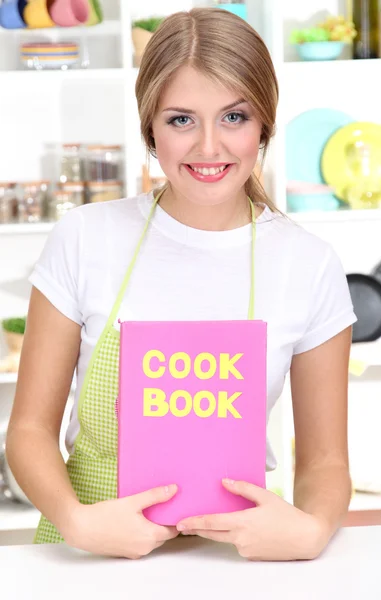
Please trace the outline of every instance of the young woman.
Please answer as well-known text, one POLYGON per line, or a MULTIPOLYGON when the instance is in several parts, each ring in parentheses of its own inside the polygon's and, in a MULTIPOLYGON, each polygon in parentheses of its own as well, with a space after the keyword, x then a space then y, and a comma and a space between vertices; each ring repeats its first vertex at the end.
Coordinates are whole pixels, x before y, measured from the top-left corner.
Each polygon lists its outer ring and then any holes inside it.
MULTIPOLYGON (((163 189, 133 198, 81 207, 68 213, 55 227, 29 281, 33 284, 16 396, 7 439, 7 456, 14 474, 31 501, 43 514, 36 538, 37 543, 66 541, 70 545, 97 553, 133 558, 142 557, 183 531, 235 545, 241 555, 254 560, 287 560, 317 557, 341 523, 348 508, 351 490, 347 450, 347 392, 351 326, 355 320, 345 274, 332 248, 275 211, 253 174, 260 149, 266 150, 274 129, 279 86, 264 42, 248 24, 228 12, 215 9, 196 9, 169 16, 153 37, 145 53, 136 86, 142 134, 150 152, 157 157, 169 182, 163 189), (268 322, 268 416, 279 396, 290 368, 296 441, 295 505, 247 482, 223 482, 227 490, 255 501, 258 507, 235 513, 190 518, 174 527, 161 527, 143 518, 142 509, 169 499, 176 493, 176 483, 122 499, 116 499, 117 429, 114 407, 118 389, 118 320, 211 320, 246 319, 250 285, 253 216, 255 224, 255 317, 268 322), (59 430, 75 368, 78 385, 66 441, 70 456, 66 466, 59 451, 59 430)), ((268 446, 267 470, 276 468, 274 455, 268 446)))

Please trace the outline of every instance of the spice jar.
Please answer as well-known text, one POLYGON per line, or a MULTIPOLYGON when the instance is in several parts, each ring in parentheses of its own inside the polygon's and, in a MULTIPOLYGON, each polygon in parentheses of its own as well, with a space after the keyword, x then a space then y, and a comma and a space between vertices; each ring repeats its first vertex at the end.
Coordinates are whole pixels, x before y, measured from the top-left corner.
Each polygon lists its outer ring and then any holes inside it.
POLYGON ((68 182, 60 185, 60 189, 64 192, 69 194, 70 200, 74 206, 79 206, 85 203, 85 184, 82 180, 78 182, 68 182))
POLYGON ((21 195, 18 200, 17 215, 17 220, 22 223, 30 222, 28 223, 40 222, 46 214, 46 210, 48 201, 48 181, 38 181, 34 182, 29 182, 20 184, 21 190, 21 195))
POLYGON ((75 196, 70 192, 65 191, 61 189, 54 192, 50 201, 49 205, 48 216, 50 220, 58 221, 62 217, 70 210, 79 205, 74 201, 75 196))
POLYGON ((122 150, 120 146, 91 145, 87 147, 86 157, 85 161, 86 167, 86 180, 91 182, 94 181, 115 181, 121 179, 122 150))
POLYGON ((88 202, 100 202, 112 200, 116 200, 122 198, 123 194, 123 189, 122 182, 118 181, 110 181, 104 182, 92 181, 88 183, 88 202))
POLYGON ((0 182, 0 224, 5 224, 10 223, 14 220, 16 213, 17 205, 17 201, 15 193, 15 188, 16 184, 12 182, 0 182))
POLYGON ((60 176, 59 178, 61 183, 72 182, 81 182, 84 176, 83 169, 82 153, 81 144, 64 144, 62 147, 62 152, 60 170, 60 176))

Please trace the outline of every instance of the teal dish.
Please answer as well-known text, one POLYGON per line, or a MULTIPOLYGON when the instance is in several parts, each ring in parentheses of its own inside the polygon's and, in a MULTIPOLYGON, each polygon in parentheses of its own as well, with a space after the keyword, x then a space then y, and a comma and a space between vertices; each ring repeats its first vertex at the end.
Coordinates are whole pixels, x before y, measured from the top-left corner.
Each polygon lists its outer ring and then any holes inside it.
POLYGON ((246 3, 233 3, 235 4, 227 3, 220 3, 216 5, 215 6, 215 7, 220 9, 224 9, 240 17, 244 20, 247 20, 247 10, 246 3))
POLYGON ((330 193, 301 194, 287 193, 287 212, 302 212, 325 211, 333 211, 338 210, 340 206, 340 202, 330 193))
MULTIPOLYGON (((329 139, 338 129, 356 120, 345 113, 337 110, 324 108, 318 108, 303 112, 289 122, 286 127, 286 174, 288 182, 292 181, 325 184, 321 171, 320 163, 323 150, 329 139)), ((335 203, 338 201, 332 191, 331 196, 335 203)))
POLYGON ((341 54, 344 46, 344 42, 336 41, 324 41, 320 42, 306 42, 299 44, 295 44, 300 58, 304 61, 328 61, 337 59, 341 54))

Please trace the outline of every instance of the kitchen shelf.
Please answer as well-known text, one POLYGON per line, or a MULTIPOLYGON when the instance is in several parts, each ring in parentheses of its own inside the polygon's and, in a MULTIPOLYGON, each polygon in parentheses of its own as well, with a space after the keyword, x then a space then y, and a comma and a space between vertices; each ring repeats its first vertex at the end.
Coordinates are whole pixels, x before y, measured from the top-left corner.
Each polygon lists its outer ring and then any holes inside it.
POLYGON ((2 78, 4 81, 4 85, 9 86, 13 83, 18 83, 22 82, 27 83, 29 87, 32 82, 39 85, 42 81, 50 82, 96 80, 114 80, 124 82, 126 75, 126 71, 122 68, 115 68, 93 69, 89 68, 87 69, 49 70, 36 71, 34 70, 0 70, 0 86, 2 78))
POLYGON ((351 351, 351 359, 358 360, 362 362, 368 367, 377 367, 381 366, 381 342, 378 340, 374 342, 364 343, 360 343, 352 344, 351 351))
POLYGON ((288 212, 287 216, 291 219, 299 223, 327 223, 338 222, 336 223, 345 222, 355 222, 381 220, 381 209, 368 209, 360 210, 344 209, 342 210, 334 211, 288 212))
POLYGON ((17 382, 17 373, 0 373, 0 384, 12 384, 17 382))
POLYGON ((381 510, 381 493, 374 493, 356 492, 351 500, 349 510, 381 510))
POLYGON ((356 60, 349 58, 350 59, 345 59, 322 61, 304 61, 300 60, 294 61, 288 61, 284 62, 283 67, 286 74, 293 73, 297 73, 304 77, 305 75, 313 78, 321 74, 326 75, 330 73, 334 73, 340 76, 347 73, 352 77, 357 76, 358 72, 362 74, 366 71, 370 71, 375 70, 378 74, 381 68, 381 59, 368 59, 356 60))
POLYGON ((53 222, 31 223, 18 223, 4 224, 0 225, 0 236, 3 234, 45 234, 50 232, 56 223, 55 221, 53 222))
POLYGON ((23 530, 33 530, 37 528, 40 516, 40 512, 36 509, 26 504, 15 502, 0 502, 0 531, 23 530))
POLYGON ((60 27, 36 29, 23 28, 23 29, 10 30, 0 27, 0 35, 7 35, 12 36, 19 35, 23 37, 39 38, 43 36, 45 42, 47 38, 60 40, 63 37, 69 37, 105 35, 117 35, 121 34, 121 21, 116 19, 109 19, 111 20, 106 20, 99 24, 92 26, 64 27, 60 27))

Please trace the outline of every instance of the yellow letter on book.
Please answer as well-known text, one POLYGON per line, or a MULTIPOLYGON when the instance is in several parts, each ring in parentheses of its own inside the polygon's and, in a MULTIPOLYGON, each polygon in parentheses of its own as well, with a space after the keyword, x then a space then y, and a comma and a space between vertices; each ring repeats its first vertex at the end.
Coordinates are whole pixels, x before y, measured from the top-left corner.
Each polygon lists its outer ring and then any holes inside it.
POLYGON ((150 362, 152 358, 158 358, 161 363, 165 362, 165 356, 161 351, 157 350, 149 350, 145 355, 143 359, 143 371, 146 376, 150 378, 159 378, 163 376, 165 372, 165 367, 163 366, 159 367, 156 371, 153 371, 150 366, 150 362))
POLYGON ((147 416, 162 417, 168 413, 169 409, 169 405, 166 399, 166 395, 164 391, 159 389, 153 388, 144 388, 143 409, 143 416, 147 416))
POLYGON ((243 355, 243 353, 237 354, 231 358, 228 353, 221 353, 220 358, 220 379, 229 379, 229 372, 237 379, 244 379, 241 373, 235 368, 234 363, 238 361, 243 355))
POLYGON ((227 417, 227 413, 230 412, 233 416, 235 418, 241 419, 242 417, 238 411, 232 405, 237 398, 242 395, 242 392, 238 392, 229 397, 228 396, 227 392, 219 392, 218 397, 218 417, 225 418, 227 417))

